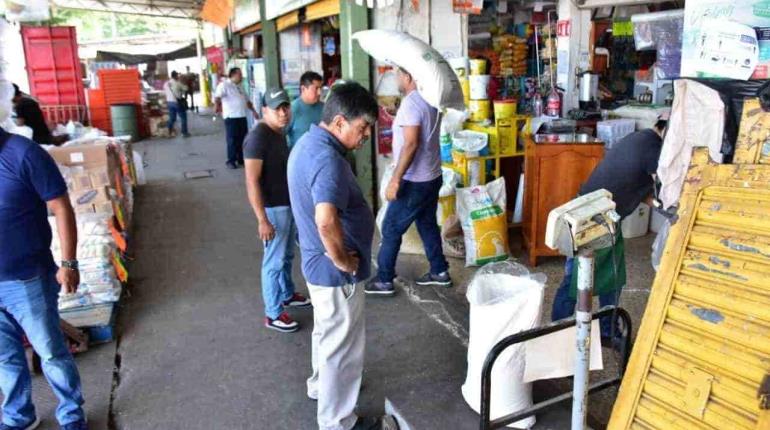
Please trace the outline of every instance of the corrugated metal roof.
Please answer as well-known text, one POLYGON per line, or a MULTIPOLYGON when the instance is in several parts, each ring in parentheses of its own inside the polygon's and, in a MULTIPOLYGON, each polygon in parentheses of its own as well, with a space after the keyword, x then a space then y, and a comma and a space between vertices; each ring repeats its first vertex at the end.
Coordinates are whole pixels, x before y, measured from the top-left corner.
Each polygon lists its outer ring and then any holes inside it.
POLYGON ((101 11, 118 13, 150 16, 184 18, 189 19, 197 19, 203 4, 205 0, 52 0, 53 4, 59 7, 64 8, 101 11))

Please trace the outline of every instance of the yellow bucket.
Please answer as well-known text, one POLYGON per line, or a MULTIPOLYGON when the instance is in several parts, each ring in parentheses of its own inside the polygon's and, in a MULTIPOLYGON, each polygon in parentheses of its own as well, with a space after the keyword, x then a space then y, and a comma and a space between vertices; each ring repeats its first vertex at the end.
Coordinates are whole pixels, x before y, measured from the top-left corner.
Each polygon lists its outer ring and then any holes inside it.
POLYGON ((470 75, 485 75, 487 68, 487 61, 484 59, 470 59, 470 75))
POLYGON ((488 100, 470 100, 469 102, 470 120, 474 122, 479 122, 490 119, 491 109, 491 102, 488 100))
POLYGON ((459 77, 460 85, 461 83, 461 88, 466 106, 468 106, 470 102, 470 83, 468 78, 466 77, 459 77))
POLYGON ((494 103, 494 115, 497 120, 504 119, 509 119, 513 117, 516 113, 517 107, 517 103, 512 100, 495 100, 494 103))

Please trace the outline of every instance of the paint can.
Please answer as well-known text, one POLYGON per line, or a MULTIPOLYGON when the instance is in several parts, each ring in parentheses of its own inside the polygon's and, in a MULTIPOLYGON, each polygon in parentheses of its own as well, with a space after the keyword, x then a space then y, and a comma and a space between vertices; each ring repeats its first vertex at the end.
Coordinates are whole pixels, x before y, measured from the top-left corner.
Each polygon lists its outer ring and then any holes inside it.
POLYGON ((470 97, 470 83, 468 78, 466 77, 461 77, 457 79, 459 79, 466 106, 468 106, 471 98, 470 97))
POLYGON ((490 75, 472 75, 469 77, 470 83, 470 100, 489 100, 488 89, 490 83, 491 77, 490 75))
POLYGON ((486 74, 487 68, 487 61, 484 59, 470 59, 470 75, 482 75, 486 74))
POLYGON ((494 103, 494 115, 496 120, 505 119, 509 119, 513 117, 516 113, 517 105, 516 101, 512 100, 495 100, 494 103))
POLYGON ((491 102, 488 100, 471 100, 469 104, 470 120, 474 122, 480 122, 490 119, 491 102))
POLYGON ((468 57, 461 57, 457 58, 452 58, 446 59, 452 68, 459 78, 463 78, 468 76, 469 72, 469 61, 468 57))

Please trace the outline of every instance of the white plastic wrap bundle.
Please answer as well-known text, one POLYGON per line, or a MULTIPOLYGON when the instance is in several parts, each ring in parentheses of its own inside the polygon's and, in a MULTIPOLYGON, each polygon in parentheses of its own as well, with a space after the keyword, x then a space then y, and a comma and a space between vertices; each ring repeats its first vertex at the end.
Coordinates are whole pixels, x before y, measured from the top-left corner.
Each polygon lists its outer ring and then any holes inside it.
MULTIPOLYGON (((79 214, 77 218, 78 240, 77 253, 80 265, 80 273, 81 281, 76 294, 61 294, 59 300, 59 309, 64 310, 99 304, 117 302, 121 296, 122 286, 117 277, 112 261, 117 249, 108 226, 109 216, 104 214, 79 214)), ((53 233, 52 250, 55 260, 59 262, 61 250, 56 228, 55 218, 49 218, 53 233)))

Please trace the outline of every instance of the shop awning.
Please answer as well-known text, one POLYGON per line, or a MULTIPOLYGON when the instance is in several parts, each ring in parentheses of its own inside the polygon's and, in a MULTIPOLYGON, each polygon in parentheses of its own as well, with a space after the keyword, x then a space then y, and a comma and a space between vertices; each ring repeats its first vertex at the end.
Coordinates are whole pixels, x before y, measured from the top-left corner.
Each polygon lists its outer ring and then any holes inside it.
POLYGON ((204 0, 51 0, 52 4, 58 7, 63 8, 86 10, 138 15, 192 19, 198 19, 204 0))
POLYGON ((169 52, 154 55, 142 54, 131 54, 118 52, 104 51, 97 51, 96 60, 100 62, 118 62, 127 65, 133 65, 158 61, 170 61, 178 59, 197 57, 197 52, 195 42, 182 48, 169 52))

